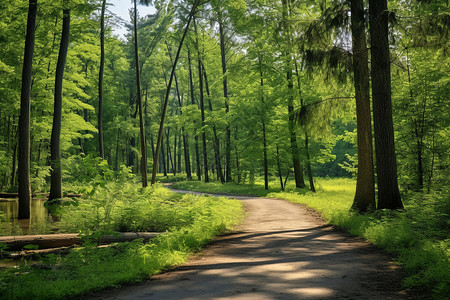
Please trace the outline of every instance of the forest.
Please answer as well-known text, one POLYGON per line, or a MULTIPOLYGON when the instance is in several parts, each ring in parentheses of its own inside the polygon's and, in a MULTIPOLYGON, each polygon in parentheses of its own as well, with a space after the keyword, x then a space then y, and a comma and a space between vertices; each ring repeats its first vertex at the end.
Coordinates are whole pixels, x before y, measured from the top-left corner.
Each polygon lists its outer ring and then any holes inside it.
MULTIPOLYGON (((173 193, 168 187, 212 193, 249 194, 301 203, 317 210, 325 220, 386 250, 407 273, 403 287, 428 293, 438 300, 449 296, 450 132, 450 72, 449 43, 450 12, 448 1, 438 0, 303 0, 133 0, 128 3, 129 18, 124 20, 109 10, 115 4, 102 0, 19 0, 0 2, 0 299, 63 298, 128 282, 135 282, 182 262, 218 234, 232 230, 245 218, 242 204, 234 199, 173 193), (23 258, 11 268, 3 265, 1 261, 18 261, 1 237, 53 233, 79 233, 84 241, 80 251, 38 257, 40 268, 33 268, 36 258, 23 258), (154 232, 159 234, 148 244, 141 240, 97 248, 98 238, 118 232, 154 232), (96 278, 96 268, 113 274, 123 263, 135 266, 119 274, 96 278), (141 5, 154 7, 155 14, 139 15, 141 5), (50 289, 38 288, 44 278, 54 280, 50 289), (123 26, 128 31, 124 36, 116 33, 123 26)), ((31 242, 27 250, 39 249, 31 242)))

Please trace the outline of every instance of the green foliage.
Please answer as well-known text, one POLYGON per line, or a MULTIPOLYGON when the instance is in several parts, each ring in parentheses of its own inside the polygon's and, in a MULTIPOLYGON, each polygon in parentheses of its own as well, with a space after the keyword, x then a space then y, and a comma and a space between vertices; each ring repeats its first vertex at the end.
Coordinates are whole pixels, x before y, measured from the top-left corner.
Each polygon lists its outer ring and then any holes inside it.
MULTIPOLYGON (((171 266, 183 263, 193 251, 198 250, 216 235, 231 229, 241 221, 243 214, 240 201, 225 198, 201 197, 190 195, 179 195, 160 187, 141 189, 135 184, 125 187, 124 197, 131 197, 135 199, 115 199, 116 203, 109 222, 98 222, 103 228, 120 226, 121 211, 126 209, 122 206, 116 206, 120 201, 124 201, 134 210, 147 206, 155 206, 136 216, 136 222, 127 223, 127 230, 136 229, 141 225, 162 230, 167 232, 144 245, 141 240, 113 245, 107 248, 98 248, 91 246, 75 250, 66 256, 49 255, 44 258, 40 267, 24 266, 17 269, 8 269, 0 271, 0 299, 49 299, 73 297, 87 292, 139 281, 164 270, 171 266), (166 211, 173 218, 169 220, 166 215, 166 211)), ((81 203, 80 208, 64 211, 69 216, 77 215, 78 220, 82 219, 84 213, 91 213, 96 204, 81 203)), ((85 238, 89 239, 99 235, 112 232, 103 229, 99 231, 94 227, 90 227, 89 218, 87 222, 80 221, 81 228, 94 230, 85 238)), ((61 221, 77 228, 76 219, 65 219, 64 213, 61 221)))

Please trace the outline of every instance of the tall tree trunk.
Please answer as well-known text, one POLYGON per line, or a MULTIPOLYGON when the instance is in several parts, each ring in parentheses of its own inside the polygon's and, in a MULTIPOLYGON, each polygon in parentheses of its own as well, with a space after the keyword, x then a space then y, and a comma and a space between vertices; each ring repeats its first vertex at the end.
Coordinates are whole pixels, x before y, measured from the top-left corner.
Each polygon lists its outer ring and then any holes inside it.
POLYGON ((99 95, 98 106, 98 128, 99 156, 104 160, 104 155, 103 132, 103 75, 104 71, 105 51, 104 36, 105 28, 105 24, 104 20, 105 18, 106 0, 102 1, 101 15, 100 26, 101 24, 100 36, 101 52, 100 61, 99 78, 98 91, 99 95))
MULTIPOLYGON (((200 162, 198 144, 198 136, 196 132, 194 133, 195 149, 196 166, 196 170, 197 176, 199 181, 201 181, 201 173, 200 162)), ((195 105, 194 94, 193 79, 191 61, 190 50, 188 47, 188 58, 189 74, 190 84, 191 102, 194 106, 195 105)), ((196 121, 195 118, 193 121, 195 126, 196 121)))
MULTIPOLYGON (((217 129, 215 124, 213 124, 214 144, 215 156, 215 160, 217 171, 217 175, 219 180, 223 183, 225 182, 225 181, 222 170, 221 163, 220 150, 220 146, 219 139, 217 135, 217 129)), ((213 112, 213 110, 210 93, 208 81, 206 71, 202 63, 202 67, 205 81, 205 86, 208 99, 209 107, 210 111, 213 112)))
MULTIPOLYGON (((223 93, 225 101, 225 106, 226 114, 229 114, 229 100, 228 95, 227 74, 227 66, 225 44, 225 38, 223 26, 223 21, 219 17, 219 28, 220 40, 221 58, 222 64, 223 86, 223 93)), ((226 131, 226 136, 225 159, 225 182, 232 182, 231 175, 231 136, 230 125, 227 120, 226 131)))
POLYGON ((203 76, 201 59, 200 46, 198 40, 198 35, 195 17, 194 18, 194 24, 196 37, 197 53, 198 68, 199 86, 199 95, 201 115, 201 121, 202 143, 203 156, 204 172, 204 179, 206 183, 209 182, 208 165, 208 157, 206 141, 205 122, 204 100, 203 81, 203 76))
POLYGON ((27 21, 27 30, 25 43, 23 68, 22 75, 22 84, 20 110, 18 134, 18 178, 19 206, 18 219, 26 219, 30 218, 31 191, 30 182, 30 116, 31 106, 30 102, 31 92, 32 67, 35 39, 35 29, 37 6, 37 0, 30 0, 27 21))
MULTIPOLYGON (((180 55, 181 49, 189 27, 192 18, 195 13, 197 7, 199 3, 199 0, 196 0, 192 6, 192 8, 189 14, 187 23, 176 54, 173 64, 168 86, 167 87, 165 99, 163 108, 162 113, 157 143, 155 157, 159 156, 160 146, 161 148, 162 134, 166 111, 172 83, 178 60, 180 55)), ((156 172, 158 164, 156 159, 154 162, 152 176, 152 185, 156 182, 156 172)))
POLYGON ((288 92, 288 124, 289 129, 291 150, 294 169, 295 180, 297 188, 305 188, 306 186, 304 182, 303 174, 303 170, 301 164, 300 165, 299 152, 297 142, 297 135, 294 126, 294 117, 293 113, 294 109, 293 83, 292 74, 292 60, 290 50, 291 39, 290 32, 290 28, 288 20, 288 0, 283 0, 282 3, 283 8, 282 15, 283 24, 284 30, 284 35, 286 40, 285 57, 285 63, 286 73, 288 92))
POLYGON ((368 52, 366 42, 364 7, 363 0, 355 0, 351 2, 351 19, 353 50, 353 61, 354 81, 356 104, 357 128, 358 165, 356 191, 353 202, 352 208, 362 212, 375 208, 375 196, 374 175, 371 120, 369 80, 368 57, 368 52))
MULTIPOLYGON (((305 137, 305 153, 307 160, 306 159, 306 164, 307 174, 310 186, 310 190, 313 192, 316 192, 313 179, 311 162, 310 158, 309 145, 309 140, 308 131, 306 127, 306 126, 302 129, 304 129, 305 137)), ((298 92, 300 99, 301 107, 303 107, 304 103, 302 95, 301 88, 300 74, 298 68, 298 66, 296 60, 294 60, 294 64, 296 72, 298 91, 298 92)))
POLYGON ((371 45, 371 66, 373 110, 377 174, 378 192, 378 209, 397 209, 403 207, 398 187, 397 170, 392 114, 390 62, 388 34, 388 19, 387 0, 369 0, 369 13, 371 45))
POLYGON ((178 152, 177 165, 177 169, 178 173, 181 173, 181 153, 182 145, 181 136, 179 136, 178 139, 178 149, 177 154, 178 152))
MULTIPOLYGON (((48 200, 49 201, 62 198, 62 177, 61 164, 60 141, 62 117, 63 79, 65 65, 69 43, 70 25, 70 9, 66 7, 69 5, 68 1, 64 1, 65 7, 63 10, 63 25, 59 52, 55 76, 54 110, 50 148, 51 156, 51 181, 50 194, 48 200)), ((58 199, 55 204, 60 202, 58 199)))
MULTIPOLYGON (((268 166, 267 151, 267 147, 266 128, 265 115, 262 116, 262 123, 263 145, 263 154, 264 176, 264 187, 267 191, 269 189, 268 178, 268 166)), ((265 105, 264 94, 264 83, 262 65, 261 57, 259 57, 260 77, 261 99, 261 100, 263 107, 263 113, 264 115, 265 110, 264 103, 265 105)))
POLYGON ((136 73, 137 93, 136 98, 137 96, 137 102, 139 110, 140 134, 141 158, 141 162, 140 166, 141 168, 142 186, 147 188, 147 155, 145 134, 143 116, 142 104, 141 93, 140 79, 139 56, 138 52, 137 19, 137 9, 136 0, 134 0, 134 16, 133 20, 134 26, 134 47, 135 55, 136 73))

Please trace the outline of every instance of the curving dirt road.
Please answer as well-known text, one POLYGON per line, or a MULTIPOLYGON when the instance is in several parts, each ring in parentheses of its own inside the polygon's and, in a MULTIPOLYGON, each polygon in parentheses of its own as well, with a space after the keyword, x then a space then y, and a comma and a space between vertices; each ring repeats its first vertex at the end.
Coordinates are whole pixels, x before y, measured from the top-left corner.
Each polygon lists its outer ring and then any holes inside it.
POLYGON ((240 228, 240 232, 218 238, 203 251, 186 264, 163 274, 155 276, 143 283, 107 291, 97 295, 92 299, 247 299, 403 299, 407 298, 414 299, 419 297, 409 296, 400 288, 401 273, 385 254, 374 247, 358 238, 352 237, 327 225, 314 213, 302 206, 280 200, 241 196, 233 196, 243 201, 247 214, 244 222, 240 228))

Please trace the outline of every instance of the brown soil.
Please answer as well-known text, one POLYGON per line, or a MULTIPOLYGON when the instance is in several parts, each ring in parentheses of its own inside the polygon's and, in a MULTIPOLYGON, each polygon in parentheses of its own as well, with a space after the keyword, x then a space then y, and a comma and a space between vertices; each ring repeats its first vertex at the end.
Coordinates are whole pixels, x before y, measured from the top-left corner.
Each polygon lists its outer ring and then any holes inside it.
POLYGON ((359 238, 353 237, 324 223, 317 215, 304 207, 281 200, 253 197, 235 196, 244 203, 246 217, 238 232, 218 238, 187 263, 156 276, 140 284, 104 291, 90 297, 90 299, 251 299, 259 300, 264 299, 423 299, 423 296, 407 294, 400 286, 403 275, 401 271, 384 252, 359 238))

